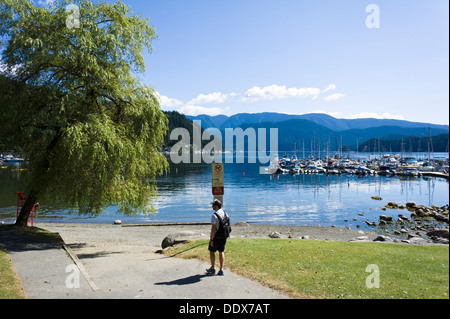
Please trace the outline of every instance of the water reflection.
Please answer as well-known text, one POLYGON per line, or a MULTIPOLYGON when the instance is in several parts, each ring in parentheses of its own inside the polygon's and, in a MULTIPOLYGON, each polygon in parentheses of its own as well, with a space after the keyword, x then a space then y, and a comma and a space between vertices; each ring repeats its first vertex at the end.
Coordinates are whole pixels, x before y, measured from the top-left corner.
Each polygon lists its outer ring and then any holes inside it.
MULTIPOLYGON (((233 222, 245 221, 255 223, 298 225, 348 226, 366 228, 364 220, 377 220, 380 214, 390 214, 409 213, 402 211, 381 211, 382 207, 391 201, 403 204, 410 201, 429 206, 433 205, 442 206, 448 203, 449 183, 443 179, 431 178, 401 179, 397 177, 371 176, 360 177, 352 175, 282 175, 276 176, 259 174, 259 164, 231 164, 225 164, 225 193, 224 200, 225 208, 232 217, 233 222), (382 196, 382 201, 372 200, 372 196, 382 196)), ((168 172, 156 180, 160 195, 154 204, 158 214, 151 216, 126 217, 116 214, 117 207, 108 207, 108 213, 95 219, 69 214, 64 204, 52 203, 41 203, 39 221, 111 222, 115 219, 120 219, 125 222, 202 222, 209 221, 211 213, 211 166, 206 164, 171 164, 168 172)), ((15 171, 9 167, 0 171, 0 220, 14 220, 16 212, 17 192, 23 190, 23 175, 27 172, 15 171)))

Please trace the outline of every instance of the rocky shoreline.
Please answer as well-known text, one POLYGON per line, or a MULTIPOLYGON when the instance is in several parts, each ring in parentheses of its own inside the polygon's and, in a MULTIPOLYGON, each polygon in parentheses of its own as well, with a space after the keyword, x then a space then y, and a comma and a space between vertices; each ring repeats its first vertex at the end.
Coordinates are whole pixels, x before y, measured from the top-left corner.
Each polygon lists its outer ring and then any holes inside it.
MULTIPOLYGON (((399 205, 394 202, 390 202, 381 209, 387 211, 405 210, 411 213, 409 218, 404 213, 380 215, 377 221, 365 220, 371 230, 352 229, 348 227, 294 226, 250 224, 243 222, 233 224, 232 238, 283 238, 359 242, 379 242, 422 245, 449 245, 449 209, 448 205, 441 207, 433 206, 429 207, 409 202, 404 205, 399 205)), ((196 236, 195 232, 173 232, 166 237, 162 244, 163 248, 188 240, 196 236)))
POLYGON ((393 240, 388 236, 394 236, 404 242, 425 242, 439 244, 449 244, 449 206, 447 205, 441 207, 435 206, 428 207, 423 205, 418 205, 413 202, 409 202, 404 205, 399 205, 395 202, 390 202, 381 209, 386 212, 388 209, 392 211, 403 210, 410 212, 410 217, 400 213, 396 216, 393 214, 380 215, 378 221, 372 221, 366 220, 366 224, 374 231, 384 234, 383 237, 387 241, 393 240))
MULTIPOLYGON (((270 238, 311 240, 334 241, 361 242, 379 242, 405 244, 420 245, 448 245, 448 229, 444 230, 433 230, 427 233, 428 238, 411 235, 405 238, 396 234, 387 236, 374 231, 348 229, 350 228, 311 226, 291 226, 269 225, 249 224, 244 222, 231 225, 233 229, 231 238, 270 238)), ((188 231, 185 230, 179 231, 175 227, 172 232, 164 238, 161 245, 162 249, 191 240, 206 237, 192 229, 188 231)))

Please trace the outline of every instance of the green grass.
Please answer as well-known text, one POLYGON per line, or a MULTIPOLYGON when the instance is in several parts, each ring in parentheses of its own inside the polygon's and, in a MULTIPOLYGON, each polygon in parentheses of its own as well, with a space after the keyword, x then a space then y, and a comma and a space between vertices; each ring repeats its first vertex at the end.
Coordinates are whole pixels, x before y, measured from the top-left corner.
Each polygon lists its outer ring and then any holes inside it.
MULTIPOLYGON (((449 246, 419 246, 395 244, 342 242, 284 239, 232 239, 227 242, 225 266, 235 272, 255 280, 295 298, 329 298, 398 299, 403 298, 414 299, 449 298, 449 246), (366 279, 373 272, 366 272, 367 265, 377 265, 379 269, 380 288, 370 288, 366 287, 366 279)), ((185 258, 197 258, 208 261, 207 240, 199 240, 186 245, 172 248, 164 253, 185 258)))
POLYGON ((0 299, 24 299, 25 297, 21 284, 20 279, 16 275, 8 254, 0 244, 0 299))

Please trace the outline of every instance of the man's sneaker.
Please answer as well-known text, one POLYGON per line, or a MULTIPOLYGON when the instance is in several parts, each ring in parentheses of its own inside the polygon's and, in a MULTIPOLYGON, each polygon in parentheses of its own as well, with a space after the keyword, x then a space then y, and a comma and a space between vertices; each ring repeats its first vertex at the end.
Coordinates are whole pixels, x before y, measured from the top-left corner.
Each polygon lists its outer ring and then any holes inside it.
POLYGON ((206 273, 210 275, 214 275, 216 273, 215 269, 211 267, 212 268, 206 269, 206 273))
POLYGON ((219 270, 217 274, 218 275, 223 276, 224 274, 223 270, 219 270))

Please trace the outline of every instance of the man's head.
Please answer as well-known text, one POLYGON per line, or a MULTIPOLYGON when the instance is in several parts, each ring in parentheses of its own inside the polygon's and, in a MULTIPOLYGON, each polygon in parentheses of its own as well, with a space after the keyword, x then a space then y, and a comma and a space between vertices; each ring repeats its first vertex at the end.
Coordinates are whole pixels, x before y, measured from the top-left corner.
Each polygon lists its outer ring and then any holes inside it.
POLYGON ((220 200, 216 199, 211 203, 212 205, 214 210, 217 210, 221 208, 222 206, 222 204, 220 200))

